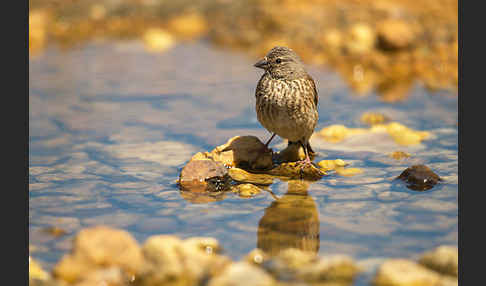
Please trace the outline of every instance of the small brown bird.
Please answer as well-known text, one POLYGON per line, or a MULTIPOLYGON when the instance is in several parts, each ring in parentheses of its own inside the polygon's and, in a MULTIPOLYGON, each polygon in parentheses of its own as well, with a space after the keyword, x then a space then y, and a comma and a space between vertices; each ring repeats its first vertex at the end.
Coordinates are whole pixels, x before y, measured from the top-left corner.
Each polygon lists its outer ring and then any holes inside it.
POLYGON ((266 70, 257 85, 255 94, 256 98, 256 110, 258 121, 269 131, 273 134, 265 145, 267 147, 276 134, 283 138, 288 140, 290 145, 293 142, 298 143, 303 147, 306 158, 303 160, 304 166, 311 163, 309 152, 314 153, 310 147, 309 140, 316 126, 318 119, 318 95, 314 81, 306 72, 303 64, 296 53, 287 47, 282 47, 276 46, 262 59, 253 66, 266 70))

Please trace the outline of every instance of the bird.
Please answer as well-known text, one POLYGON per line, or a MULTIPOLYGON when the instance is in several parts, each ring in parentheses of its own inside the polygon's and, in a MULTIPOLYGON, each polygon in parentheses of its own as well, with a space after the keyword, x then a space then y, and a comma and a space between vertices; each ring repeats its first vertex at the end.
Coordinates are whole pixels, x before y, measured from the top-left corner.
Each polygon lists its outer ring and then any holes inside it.
POLYGON ((263 127, 273 134, 265 144, 266 149, 275 135, 288 140, 289 144, 297 143, 301 145, 305 154, 305 159, 298 162, 303 163, 303 167, 312 163, 309 156, 310 153, 314 153, 309 143, 309 139, 313 133, 319 119, 318 110, 318 95, 316 85, 313 79, 306 71, 303 63, 297 54, 291 49, 287 47, 275 46, 261 59, 253 66, 265 70, 257 84, 255 92, 256 102, 255 108, 258 120, 263 127))

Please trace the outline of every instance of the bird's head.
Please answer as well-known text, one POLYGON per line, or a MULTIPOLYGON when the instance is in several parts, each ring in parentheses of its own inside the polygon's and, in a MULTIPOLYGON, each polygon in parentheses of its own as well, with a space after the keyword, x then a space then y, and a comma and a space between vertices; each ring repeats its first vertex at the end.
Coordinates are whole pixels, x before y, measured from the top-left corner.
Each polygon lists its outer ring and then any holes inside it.
POLYGON ((302 77, 306 75, 303 64, 298 56, 294 51, 289 48, 277 46, 272 49, 269 52, 264 58, 257 62, 254 66, 258 68, 261 68, 268 72, 272 77, 276 78, 293 79, 302 77))

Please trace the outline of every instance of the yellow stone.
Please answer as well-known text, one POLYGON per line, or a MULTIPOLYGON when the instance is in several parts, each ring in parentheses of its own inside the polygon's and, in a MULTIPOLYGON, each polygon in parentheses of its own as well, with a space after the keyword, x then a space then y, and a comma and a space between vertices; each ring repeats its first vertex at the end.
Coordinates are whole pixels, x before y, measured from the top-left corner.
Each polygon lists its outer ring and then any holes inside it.
POLYGON ((247 184, 240 184, 236 186, 236 188, 240 197, 242 197, 247 198, 252 197, 260 193, 261 191, 261 189, 256 186, 255 185, 246 183, 247 184))
POLYGON ((411 157, 410 156, 410 154, 402 151, 396 151, 388 155, 390 156, 390 157, 395 159, 398 160, 405 158, 411 157))
POLYGON ((336 168, 336 173, 342 176, 353 176, 358 174, 363 173, 363 170, 359 168, 345 168, 339 167, 341 168, 336 168))
POLYGON ((49 278, 49 274, 43 270, 39 263, 33 259, 29 256, 29 280, 33 279, 46 280, 49 278))

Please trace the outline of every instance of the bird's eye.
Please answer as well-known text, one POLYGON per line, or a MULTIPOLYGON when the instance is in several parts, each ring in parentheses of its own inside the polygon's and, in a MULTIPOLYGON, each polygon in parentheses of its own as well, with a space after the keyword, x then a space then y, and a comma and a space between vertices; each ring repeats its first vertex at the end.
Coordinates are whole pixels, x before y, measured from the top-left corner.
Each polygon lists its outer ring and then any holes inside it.
POLYGON ((282 60, 279 58, 277 58, 276 61, 277 64, 280 64, 282 60))

